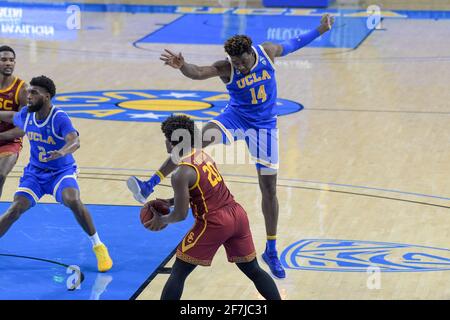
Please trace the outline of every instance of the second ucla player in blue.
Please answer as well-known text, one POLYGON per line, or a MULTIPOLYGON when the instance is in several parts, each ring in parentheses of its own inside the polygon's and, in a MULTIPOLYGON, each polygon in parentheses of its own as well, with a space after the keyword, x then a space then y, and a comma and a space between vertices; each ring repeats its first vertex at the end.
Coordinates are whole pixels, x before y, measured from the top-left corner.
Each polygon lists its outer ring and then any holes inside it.
POLYGON ((0 239, 8 230, 26 211, 35 206, 39 199, 46 194, 52 194, 57 201, 70 208, 79 224, 90 238, 97 261, 97 267, 100 272, 105 272, 111 269, 113 264, 106 246, 101 242, 94 225, 91 215, 80 199, 79 187, 76 178, 78 169, 72 153, 80 147, 80 142, 78 133, 67 114, 62 110, 52 105, 51 100, 55 95, 56 91, 54 83, 50 78, 43 76, 32 78, 28 91, 28 105, 17 112, 10 111, 0 113, 0 120, 11 123, 22 130, 22 134, 26 134, 30 143, 30 162, 25 168, 12 204, 4 214, 0 216, 0 239))
MULTIPOLYGON (((245 139, 252 158, 256 163, 260 188, 262 193, 262 209, 265 220, 267 239, 263 260, 268 264, 273 275, 279 278, 285 278, 285 272, 279 260, 276 248, 276 241, 279 207, 276 193, 278 162, 278 134, 276 112, 277 91, 274 65, 276 57, 285 56, 307 45, 322 34, 330 30, 335 20, 328 13, 322 17, 319 27, 309 32, 278 44, 267 42, 252 47, 252 40, 246 35, 236 35, 226 41, 224 47, 228 57, 209 66, 199 66, 185 62, 181 53, 175 54, 168 50, 160 56, 165 64, 180 70, 186 77, 196 80, 201 80, 219 76, 226 86, 230 96, 230 100, 224 112, 209 122, 203 129, 203 137, 202 148, 221 139, 208 140, 204 138, 214 130, 220 130, 223 136, 222 141, 229 142, 239 139, 245 139)), ((141 181, 135 177, 130 177, 127 183, 136 200, 143 203, 165 176, 176 169, 176 165, 170 156, 156 173, 147 181, 141 181)))

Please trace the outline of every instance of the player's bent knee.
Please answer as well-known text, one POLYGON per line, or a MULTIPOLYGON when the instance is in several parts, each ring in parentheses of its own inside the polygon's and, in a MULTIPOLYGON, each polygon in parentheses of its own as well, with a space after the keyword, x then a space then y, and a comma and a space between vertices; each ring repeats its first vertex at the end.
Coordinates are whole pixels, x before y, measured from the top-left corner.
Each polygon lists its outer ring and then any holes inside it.
POLYGON ((66 207, 73 208, 77 207, 81 205, 81 201, 76 197, 66 196, 65 198, 63 195, 63 203, 66 207))
POLYGON ((81 201, 80 199, 78 190, 77 190, 73 188, 66 188, 61 192, 60 196, 60 200, 58 200, 58 192, 56 197, 58 201, 62 202, 66 207, 73 208, 81 205, 81 201))

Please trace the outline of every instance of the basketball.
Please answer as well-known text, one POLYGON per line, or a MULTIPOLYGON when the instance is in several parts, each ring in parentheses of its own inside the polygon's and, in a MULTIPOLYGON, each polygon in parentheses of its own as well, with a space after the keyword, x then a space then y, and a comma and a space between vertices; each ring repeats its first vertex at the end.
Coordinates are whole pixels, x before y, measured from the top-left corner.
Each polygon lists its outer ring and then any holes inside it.
POLYGON ((145 225, 145 223, 149 221, 153 218, 153 214, 151 210, 150 210, 148 206, 149 206, 153 207, 156 211, 163 215, 166 215, 170 213, 170 208, 168 204, 161 200, 157 199, 149 202, 145 205, 142 208, 140 212, 140 219, 142 224, 145 225))

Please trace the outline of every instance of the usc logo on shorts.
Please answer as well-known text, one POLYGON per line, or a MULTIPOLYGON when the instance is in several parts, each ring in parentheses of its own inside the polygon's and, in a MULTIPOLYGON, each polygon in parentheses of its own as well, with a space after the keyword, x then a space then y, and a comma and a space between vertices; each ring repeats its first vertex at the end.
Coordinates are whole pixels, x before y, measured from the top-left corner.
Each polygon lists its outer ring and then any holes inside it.
POLYGON ((205 218, 203 216, 203 220, 201 221, 197 219, 194 226, 193 227, 189 232, 183 239, 181 243, 181 250, 183 253, 190 249, 194 247, 198 241, 204 234, 207 228, 207 222, 205 218))
POLYGON ((190 232, 187 237, 186 240, 188 244, 191 244, 194 240, 194 234, 195 236, 194 232, 190 232))

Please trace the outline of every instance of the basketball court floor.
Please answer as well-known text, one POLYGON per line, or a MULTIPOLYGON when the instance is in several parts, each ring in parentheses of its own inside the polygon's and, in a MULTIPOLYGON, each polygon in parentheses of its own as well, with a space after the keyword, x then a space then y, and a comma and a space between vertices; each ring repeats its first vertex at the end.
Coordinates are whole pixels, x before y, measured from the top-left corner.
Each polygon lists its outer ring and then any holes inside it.
MULTIPOLYGON (((224 58, 222 41, 235 33, 248 33, 257 43, 265 40, 278 41, 316 27, 322 13, 329 12, 336 16, 336 24, 330 33, 303 49, 276 62, 279 100, 280 164, 277 193, 280 207, 278 234, 278 249, 287 272, 287 279, 275 280, 284 299, 450 299, 450 159, 449 136, 450 1, 413 2, 381 1, 381 22, 367 15, 368 0, 347 6, 343 0, 327 9, 263 9, 259 3, 230 2, 231 8, 212 1, 177 2, 167 7, 156 1, 85 1, 80 3, 81 25, 77 29, 76 10, 67 12, 65 4, 37 0, 32 4, 0 1, 1 44, 13 46, 17 53, 15 74, 25 80, 43 74, 55 80, 58 94, 53 103, 68 112, 81 137, 81 148, 75 154, 81 172, 79 177, 82 199, 89 207, 102 239, 109 247, 115 266, 107 274, 97 274, 89 241, 67 209, 46 196, 0 239, 0 299, 159 299, 173 261, 173 251, 192 223, 192 218, 158 233, 149 232, 140 225, 138 205, 126 188, 126 179, 131 175, 149 177, 167 157, 159 122, 172 113, 191 115, 200 124, 220 113, 227 100, 225 87, 219 79, 196 81, 183 77, 179 71, 163 65, 158 56, 165 48, 182 53, 188 62, 205 65, 224 58), (83 276, 80 289, 68 290, 68 285, 76 282, 70 265, 79 267, 83 276)), ((258 256, 263 252, 266 238, 261 205, 261 198, 254 165, 237 157, 246 149, 241 143, 229 146, 206 149, 214 156, 229 188, 248 213, 258 256)), ((227 262, 224 250, 220 249, 210 268, 198 267, 186 281, 183 299, 262 299, 250 281, 233 265, 227 262)), ((6 182, 0 204, 0 212, 6 210, 18 185, 18 180, 30 156, 26 140, 18 163, 6 182)), ((168 178, 155 192, 154 197, 171 197, 168 178)), ((262 267, 269 270, 260 257, 262 267)))

